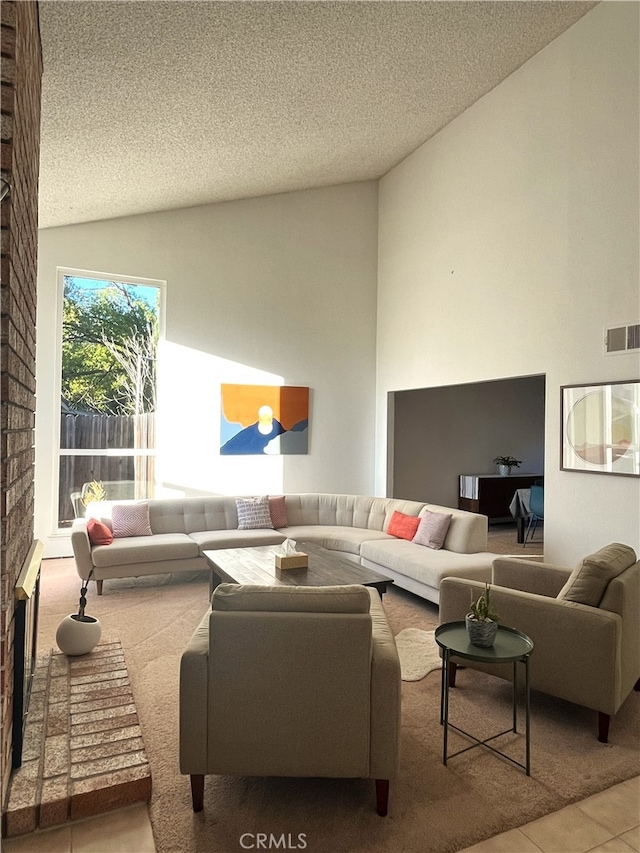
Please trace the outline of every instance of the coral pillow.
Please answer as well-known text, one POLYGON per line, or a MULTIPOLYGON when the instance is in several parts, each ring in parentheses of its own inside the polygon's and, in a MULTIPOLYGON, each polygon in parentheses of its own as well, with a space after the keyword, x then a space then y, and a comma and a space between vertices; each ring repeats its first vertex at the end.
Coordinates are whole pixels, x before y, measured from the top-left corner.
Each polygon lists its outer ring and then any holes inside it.
POLYGON ((437 513, 426 510, 420 521, 417 531, 413 539, 415 543, 437 550, 442 549, 447 532, 451 524, 452 514, 437 513))
POLYGON ((238 529, 242 530, 251 529, 263 529, 268 528, 273 529, 268 499, 265 495, 264 497, 244 498, 237 498, 236 503, 238 519, 238 529))
POLYGON ((284 496, 269 496, 268 500, 271 519, 274 528, 280 528, 287 527, 288 523, 285 500, 284 496))
POLYGON ((112 519, 113 537, 120 538, 138 536, 149 536, 153 535, 150 527, 149 512, 149 504, 145 502, 134 504, 114 504, 112 511, 112 519))
POLYGON ((107 525, 101 522, 96 519, 90 518, 87 523, 87 531, 91 545, 110 545, 113 541, 113 534, 107 525))
POLYGON ((410 516, 395 510, 391 517, 387 531, 391 535, 401 539, 413 540, 421 520, 416 516, 410 516))

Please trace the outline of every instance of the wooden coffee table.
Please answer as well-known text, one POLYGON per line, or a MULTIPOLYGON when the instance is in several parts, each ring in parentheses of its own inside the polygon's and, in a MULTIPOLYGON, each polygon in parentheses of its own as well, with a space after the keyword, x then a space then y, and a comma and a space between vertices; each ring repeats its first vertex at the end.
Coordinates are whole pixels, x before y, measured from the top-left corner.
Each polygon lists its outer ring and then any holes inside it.
POLYGON ((309 564, 307 568, 279 570, 275 565, 275 555, 281 552, 281 547, 276 545, 210 550, 203 551, 211 570, 210 594, 220 582, 244 584, 279 586, 326 586, 356 584, 374 587, 382 597, 393 580, 364 567, 327 549, 310 543, 297 542, 298 550, 309 555, 309 564))

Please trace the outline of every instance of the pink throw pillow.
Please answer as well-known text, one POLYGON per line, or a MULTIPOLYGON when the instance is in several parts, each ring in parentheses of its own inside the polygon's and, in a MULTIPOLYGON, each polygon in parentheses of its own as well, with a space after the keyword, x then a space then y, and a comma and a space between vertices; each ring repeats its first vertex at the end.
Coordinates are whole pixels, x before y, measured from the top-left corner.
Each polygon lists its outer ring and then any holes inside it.
POLYGON ((413 539, 415 543, 437 550, 442 549, 453 515, 433 512, 426 509, 420 521, 417 531, 413 539))
POLYGON ((274 528, 280 528, 287 527, 288 523, 285 500, 284 496, 269 496, 268 500, 270 513, 272 522, 274 528))
POLYGON ((112 519, 113 537, 120 538, 138 536, 149 536, 153 535, 150 525, 149 514, 149 506, 147 502, 133 504, 114 504, 112 511, 112 519))
POLYGON ((391 518, 387 531, 390 535, 403 539, 412 540, 416 533, 418 527, 420 523, 420 519, 416 516, 407 515, 398 511, 394 511, 391 518))
POLYGON ((113 541, 113 534, 107 525, 95 519, 91 518, 87 522, 87 531, 90 542, 93 545, 110 545, 113 541))

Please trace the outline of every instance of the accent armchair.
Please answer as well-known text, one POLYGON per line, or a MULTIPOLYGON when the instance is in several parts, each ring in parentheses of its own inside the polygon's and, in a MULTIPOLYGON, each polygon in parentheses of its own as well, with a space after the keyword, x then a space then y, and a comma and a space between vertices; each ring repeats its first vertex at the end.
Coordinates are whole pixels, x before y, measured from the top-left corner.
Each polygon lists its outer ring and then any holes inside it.
POLYGON ((266 776, 375 778, 378 815, 386 815, 390 780, 397 776, 400 728, 400 666, 395 642, 376 591, 359 585, 327 587, 272 587, 220 584, 212 595, 212 604, 182 656, 180 672, 180 772, 190 776, 194 812, 203 809, 204 777, 208 774, 266 776))
MULTIPOLYGON (((491 600, 502 624, 523 631, 535 642, 530 661, 530 682, 532 688, 594 710, 599 714, 598 740, 607 743, 610 720, 631 692, 640 688, 640 565, 633 550, 626 545, 612 544, 583 560, 574 570, 522 559, 500 558, 493 562, 491 600)), ((481 591, 477 583, 457 578, 444 578, 440 588, 440 623, 462 619, 469 610, 470 599, 481 591)), ((511 665, 486 668, 482 664, 464 660, 465 666, 484 670, 508 679, 512 677, 511 665)), ((455 660, 450 675, 450 686, 455 685, 456 667, 455 660)))

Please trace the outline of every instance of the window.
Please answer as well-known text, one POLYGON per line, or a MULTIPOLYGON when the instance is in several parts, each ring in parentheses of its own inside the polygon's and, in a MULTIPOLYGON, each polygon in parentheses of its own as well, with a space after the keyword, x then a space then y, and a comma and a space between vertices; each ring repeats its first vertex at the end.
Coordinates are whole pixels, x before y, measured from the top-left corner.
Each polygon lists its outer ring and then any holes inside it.
POLYGON ((160 325, 161 283, 114 279, 97 274, 67 273, 62 274, 63 302, 58 527, 68 528, 75 517, 82 516, 90 501, 144 498, 153 497, 155 474, 155 430, 157 353, 160 325))

